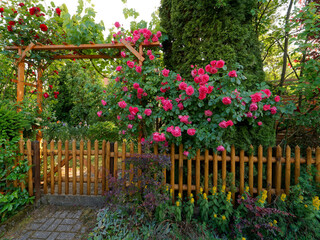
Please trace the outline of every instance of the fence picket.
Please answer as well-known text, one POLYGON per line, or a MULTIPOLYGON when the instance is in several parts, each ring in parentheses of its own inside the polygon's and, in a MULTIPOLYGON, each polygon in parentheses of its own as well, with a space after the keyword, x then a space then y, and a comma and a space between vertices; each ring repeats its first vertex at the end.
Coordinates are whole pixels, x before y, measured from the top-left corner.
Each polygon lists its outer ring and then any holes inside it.
POLYGON ((289 195, 290 189, 290 177, 291 173, 290 175, 291 167, 291 149, 288 144, 286 148, 286 160, 285 177, 285 191, 286 195, 289 195))
POLYGON ((104 150, 106 146, 106 140, 103 140, 102 143, 102 158, 101 156, 102 162, 102 194, 106 189, 106 184, 107 180, 106 173, 106 166, 109 165, 108 168, 109 167, 110 169, 110 149, 109 152, 109 164, 107 162, 108 157, 107 155, 105 159, 103 153, 105 153, 105 150, 104 150))
MULTIPOLYGON (((233 174, 232 177, 232 184, 235 188, 235 178, 236 180, 235 172, 236 174, 235 169, 235 149, 234 145, 232 145, 231 150, 231 173, 233 174)), ((233 205, 235 202, 235 192, 232 193, 233 205)))
POLYGON ((27 142, 27 148, 28 156, 27 158, 28 162, 28 166, 30 167, 28 171, 28 188, 29 196, 33 196, 33 179, 32 162, 32 155, 31 142, 29 139, 27 142))
POLYGON ((316 182, 320 183, 320 148, 319 145, 316 149, 316 167, 317 169, 316 182))
POLYGON ((44 194, 47 194, 48 193, 47 184, 47 142, 45 139, 43 142, 43 177, 44 175, 43 182, 43 186, 44 194))
POLYGON ((69 193, 69 142, 67 139, 65 142, 65 194, 68 195, 69 193))
POLYGON ((173 143, 171 146, 171 169, 170 182, 172 190, 171 192, 172 196, 172 200, 173 204, 175 200, 174 196, 175 196, 174 192, 175 180, 175 172, 174 174, 175 168, 175 146, 173 143))
POLYGON ((222 184, 225 185, 226 185, 226 151, 225 149, 222 153, 222 184))
POLYGON ((198 200, 198 195, 200 191, 200 149, 198 149, 196 153, 196 170, 195 168, 196 172, 196 194, 198 200))
POLYGON ((62 153, 62 142, 60 139, 58 142, 58 194, 61 194, 62 192, 62 185, 61 176, 62 178, 61 173, 61 169, 62 153))
MULTIPOLYGON (((130 157, 133 157, 134 153, 134 147, 133 142, 130 142, 130 157)), ((130 177, 130 182, 132 182, 133 178, 133 165, 131 162, 130 167, 130 172, 129 177, 130 175, 129 179, 130 177)))
POLYGON ((252 145, 250 146, 251 152, 249 156, 249 187, 250 195, 253 196, 253 183, 254 185, 253 180, 254 182, 253 175, 253 147, 252 145))
POLYGON ((188 158, 187 163, 187 192, 188 198, 191 194, 192 178, 192 159, 190 158, 188 158))
POLYGON ((115 178, 118 178, 118 142, 115 142, 114 149, 114 173, 113 173, 115 178))
POLYGON ((89 139, 87 142, 87 195, 91 195, 91 142, 89 139))
POLYGON ((125 141, 123 141, 122 146, 122 166, 121 164, 122 168, 121 166, 122 174, 122 178, 124 178, 125 165, 126 153, 126 145, 125 141))
POLYGON ((240 177, 239 190, 240 194, 243 194, 244 190, 244 150, 240 150, 240 177))
POLYGON ((297 146, 295 148, 295 184, 298 184, 299 183, 300 171, 300 148, 301 147, 297 146))
POLYGON ((50 170, 51 184, 51 194, 54 194, 55 188, 54 170, 55 166, 54 159, 54 142, 53 139, 50 143, 50 154, 51 166, 50 170))
POLYGON ((95 140, 94 145, 95 152, 94 167, 94 195, 98 195, 98 175, 99 173, 98 174, 99 165, 98 167, 99 163, 99 144, 98 140, 95 140))
POLYGON ((205 152, 204 161, 204 190, 207 195, 208 195, 208 183, 209 167, 209 152, 206 148, 205 152))
POLYGON ((281 158, 282 156, 282 150, 280 146, 278 145, 276 149, 276 181, 275 185, 276 189, 276 194, 278 197, 281 193, 281 184, 282 168, 281 158))
POLYGON ((74 139, 72 142, 72 153, 73 163, 72 172, 73 170, 72 177, 73 177, 72 181, 72 185, 73 195, 76 195, 77 191, 76 182, 77 175, 76 164, 77 160, 76 155, 76 142, 74 139))
POLYGON ((218 181, 218 158, 217 153, 214 152, 213 155, 213 185, 217 187, 218 181))
POLYGON ((258 195, 259 195, 262 189, 263 181, 263 159, 262 161, 263 157, 263 148, 261 144, 258 148, 258 182, 257 189, 258 195))
POLYGON ((272 202, 271 201, 271 197, 272 181, 272 149, 270 146, 267 151, 267 189, 268 193, 267 191, 268 203, 272 202))
POLYGON ((183 187, 183 146, 184 145, 180 144, 179 149, 179 172, 178 170, 179 178, 179 190, 178 190, 181 195, 182 195, 183 187))
POLYGON ((307 170, 309 173, 311 169, 312 155, 312 151, 310 147, 308 147, 307 150, 307 170))
POLYGON ((105 152, 107 152, 105 164, 106 168, 105 170, 106 178, 106 186, 105 186, 107 191, 109 191, 109 180, 108 182, 110 175, 110 166, 111 156, 110 158, 111 152, 111 145, 109 141, 108 140, 106 147, 107 147, 107 151, 105 152))
MULTIPOLYGON (((25 141, 21 140, 19 142, 19 150, 21 155, 20 157, 20 161, 23 161, 24 159, 24 142, 25 141)), ((25 187, 24 181, 19 182, 21 183, 21 189, 22 191, 26 188, 25 187)))
POLYGON ((79 191, 80 195, 83 195, 83 188, 84 178, 83 174, 84 168, 84 142, 81 138, 80 143, 80 189, 79 191))

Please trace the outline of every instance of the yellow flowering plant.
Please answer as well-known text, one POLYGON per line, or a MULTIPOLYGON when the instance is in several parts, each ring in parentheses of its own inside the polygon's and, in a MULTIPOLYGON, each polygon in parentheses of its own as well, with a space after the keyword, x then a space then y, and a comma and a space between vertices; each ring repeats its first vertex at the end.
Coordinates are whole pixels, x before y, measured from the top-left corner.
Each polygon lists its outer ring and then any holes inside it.
POLYGON ((191 194, 188 198, 189 200, 184 203, 184 207, 183 208, 187 223, 188 221, 189 223, 192 219, 194 212, 194 201, 193 194, 191 194))
POLYGON ((197 195, 199 196, 198 203, 200 215, 200 221, 205 222, 209 221, 208 220, 208 209, 209 211, 208 197, 206 193, 203 193, 203 188, 201 186, 200 190, 200 193, 197 195))

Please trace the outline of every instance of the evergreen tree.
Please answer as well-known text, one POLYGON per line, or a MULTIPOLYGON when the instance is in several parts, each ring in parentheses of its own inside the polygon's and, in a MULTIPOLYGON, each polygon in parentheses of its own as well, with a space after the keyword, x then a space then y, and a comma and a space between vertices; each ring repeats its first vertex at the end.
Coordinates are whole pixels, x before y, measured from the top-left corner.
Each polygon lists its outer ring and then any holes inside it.
POLYGON ((264 80, 264 76, 263 67, 259 45, 258 37, 254 27, 254 13, 257 8, 258 0, 211 0, 213 1, 201 0, 192 1, 184 0, 162 0, 160 10, 161 25, 168 34, 168 40, 163 43, 164 51, 164 61, 168 68, 181 73, 184 78, 189 78, 191 70, 190 65, 199 65, 203 66, 207 64, 212 60, 224 59, 229 67, 234 66, 237 62, 244 67, 245 74, 248 79, 244 84, 249 87, 256 83, 264 80))

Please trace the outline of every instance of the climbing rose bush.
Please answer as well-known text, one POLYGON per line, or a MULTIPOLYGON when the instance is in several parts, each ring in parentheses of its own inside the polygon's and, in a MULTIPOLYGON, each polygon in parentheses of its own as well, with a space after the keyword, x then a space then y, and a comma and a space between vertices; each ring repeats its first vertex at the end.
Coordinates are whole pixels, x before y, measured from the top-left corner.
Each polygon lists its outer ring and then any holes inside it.
MULTIPOLYGON (((176 145, 184 144, 185 155, 194 156, 197 149, 212 148, 218 151, 230 150, 231 143, 225 140, 230 128, 234 128, 239 124, 247 124, 257 128, 264 128, 263 122, 268 118, 273 118, 282 110, 280 106, 280 97, 273 95, 266 85, 262 84, 257 87, 257 91, 245 90, 240 83, 246 80, 241 65, 228 68, 223 60, 213 60, 205 66, 190 66, 190 72, 194 81, 187 81, 179 74, 162 67, 159 59, 160 53, 158 48, 147 48, 143 50, 145 59, 141 67, 132 53, 128 50, 121 53, 121 58, 115 68, 113 79, 114 83, 114 95, 107 99, 103 99, 107 104, 101 107, 107 115, 110 110, 118 112, 119 125, 124 138, 129 139, 137 139, 140 133, 143 141, 147 139, 152 142, 158 142, 168 145, 172 143, 176 145), (156 121, 158 122, 156 130, 156 121)), ((147 29, 134 30, 131 35, 116 39, 121 42, 123 38, 130 41, 138 47, 139 43, 151 44, 153 37, 161 38, 161 33, 152 33, 147 29)))

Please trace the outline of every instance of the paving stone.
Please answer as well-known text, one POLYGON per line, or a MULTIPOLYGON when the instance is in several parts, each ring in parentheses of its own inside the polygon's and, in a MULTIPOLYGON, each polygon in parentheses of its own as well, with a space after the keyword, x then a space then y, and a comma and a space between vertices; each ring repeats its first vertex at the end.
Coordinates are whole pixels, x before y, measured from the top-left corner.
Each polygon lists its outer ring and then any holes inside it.
POLYGON ((74 239, 76 234, 74 233, 60 233, 58 237, 55 239, 64 240, 69 240, 74 239))
POLYGON ((62 232, 66 232, 71 231, 73 226, 71 225, 62 225, 62 224, 58 226, 55 231, 62 232))
POLYGON ((52 232, 42 231, 36 231, 32 236, 32 237, 42 239, 46 239, 51 233, 52 232))
POLYGON ((48 227, 53 223, 55 219, 54 218, 51 218, 47 219, 47 221, 41 226, 40 226, 38 230, 47 230, 48 227))
POLYGON ((32 231, 28 231, 22 234, 24 235, 22 236, 17 240, 25 240, 29 239, 29 236, 34 232, 32 231))
POLYGON ((86 231, 85 227, 83 227, 80 232, 83 233, 87 232, 86 231))
POLYGON ((59 234, 59 232, 52 232, 51 235, 46 239, 49 240, 55 240, 59 234))
POLYGON ((44 224, 40 223, 32 223, 26 227, 28 228, 26 229, 33 230, 37 230, 44 224))
POLYGON ((79 232, 79 231, 81 228, 82 224, 78 223, 74 225, 72 229, 72 232, 79 232))
POLYGON ((80 218, 80 217, 82 213, 82 211, 81 210, 77 210, 74 214, 74 218, 80 218))
POLYGON ((62 212, 63 211, 59 211, 55 212, 56 213, 52 216, 54 217, 55 217, 55 218, 60 216, 62 212))
POLYGON ((61 224, 75 224, 80 220, 77 219, 64 219, 61 224))
POLYGON ((34 219, 34 223, 43 223, 47 220, 44 218, 37 218, 39 219, 34 219))
POLYGON ((47 231, 54 231, 57 227, 62 221, 62 219, 55 219, 53 223, 47 228, 47 231))
POLYGON ((74 214, 76 214, 74 212, 70 212, 67 216, 67 218, 74 218, 74 214))
POLYGON ((59 218, 66 218, 66 216, 70 213, 67 211, 62 212, 59 216, 59 218))

